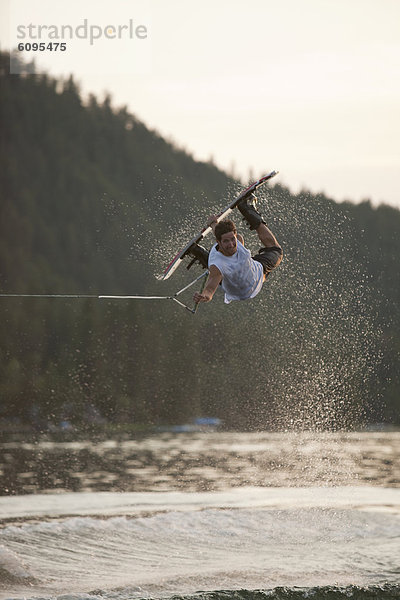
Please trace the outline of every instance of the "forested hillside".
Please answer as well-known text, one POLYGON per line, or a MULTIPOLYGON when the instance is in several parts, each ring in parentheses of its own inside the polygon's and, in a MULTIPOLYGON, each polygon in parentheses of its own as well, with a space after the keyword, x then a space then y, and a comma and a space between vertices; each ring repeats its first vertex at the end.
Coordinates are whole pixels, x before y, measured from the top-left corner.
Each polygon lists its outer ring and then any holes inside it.
MULTIPOLYGON (((338 204, 323 196, 305 192, 295 195, 278 184, 259 194, 261 210, 284 248, 285 260, 255 301, 224 306, 221 295, 192 315, 171 301, 102 301, 90 299, 48 299, 0 298, 0 420, 15 419, 41 427, 67 419, 79 426, 96 414, 110 422, 144 424, 182 423, 203 415, 219 416, 227 426, 242 428, 351 428, 373 421, 399 422, 400 286, 398 277, 400 250, 400 211, 384 206, 338 204)), ((40 75, 10 76, 7 68, 8 56, 1 54, 1 146, 0 293, 172 294, 200 272, 195 266, 188 274, 183 267, 169 282, 159 283, 153 275, 163 269, 183 240, 187 238, 241 186, 212 164, 196 162, 187 152, 164 140, 125 109, 113 107, 110 98, 83 100, 73 79, 62 82, 40 75)), ((247 243, 252 250, 258 247, 255 235, 242 228, 247 243)), ((284 165, 266 165, 265 172, 275 167, 284 171, 284 165)))

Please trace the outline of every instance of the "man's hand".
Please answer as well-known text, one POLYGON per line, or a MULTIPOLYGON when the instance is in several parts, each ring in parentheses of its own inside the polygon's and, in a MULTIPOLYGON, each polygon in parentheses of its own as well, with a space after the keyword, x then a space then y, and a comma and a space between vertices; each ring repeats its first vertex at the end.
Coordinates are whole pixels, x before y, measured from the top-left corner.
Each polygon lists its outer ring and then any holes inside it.
POLYGON ((193 297, 194 301, 196 304, 206 302, 208 302, 212 300, 212 294, 206 292, 200 293, 196 292, 193 297))
POLYGON ((207 222, 207 226, 212 228, 214 235, 215 233, 215 228, 218 223, 218 216, 216 215, 212 215, 208 217, 207 222))
POLYGON ((211 301, 215 292, 219 285, 222 280, 222 276, 219 270, 215 265, 211 265, 209 269, 209 277, 206 285, 202 293, 196 292, 193 297, 195 303, 197 304, 211 301))

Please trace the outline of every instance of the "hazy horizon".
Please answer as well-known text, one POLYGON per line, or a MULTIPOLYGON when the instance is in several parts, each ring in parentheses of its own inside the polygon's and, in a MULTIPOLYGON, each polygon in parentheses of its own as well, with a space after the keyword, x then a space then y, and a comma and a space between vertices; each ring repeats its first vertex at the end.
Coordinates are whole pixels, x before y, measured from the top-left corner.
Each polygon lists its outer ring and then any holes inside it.
POLYGON ((302 188, 324 193, 338 201, 347 200, 354 202, 369 199, 375 205, 382 202, 400 208, 400 196, 398 140, 400 136, 400 40, 398 30, 400 3, 395 0, 303 0, 283 0, 278 4, 269 1, 250 0, 246 3, 204 0, 200 8, 189 0, 141 0, 102 2, 72 0, 68 5, 47 0, 4 0, 2 4, 3 17, 0 32, 3 49, 16 47, 16 23, 68 23, 76 27, 84 23, 124 27, 130 21, 147 26, 147 39, 102 39, 91 44, 88 40, 69 40, 65 54, 23 52, 24 59, 34 57, 38 68, 58 77, 74 76, 84 95, 93 93, 100 98, 109 92, 114 106, 124 106, 150 128, 184 148, 198 160, 213 160, 217 166, 245 180, 275 169, 280 171, 279 182, 295 192, 302 188))

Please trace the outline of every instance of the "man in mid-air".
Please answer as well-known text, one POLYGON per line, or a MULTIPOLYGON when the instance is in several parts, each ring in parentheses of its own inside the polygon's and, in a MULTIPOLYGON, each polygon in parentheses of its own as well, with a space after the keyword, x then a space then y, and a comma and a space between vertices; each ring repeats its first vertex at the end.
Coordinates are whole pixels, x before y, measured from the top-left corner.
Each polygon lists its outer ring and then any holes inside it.
MULTIPOLYGON (((253 258, 250 252, 244 245, 244 239, 237 231, 234 223, 230 220, 225 220, 218 223, 216 216, 211 216, 208 221, 208 225, 213 229, 217 242, 209 252, 195 243, 188 252, 209 270, 209 277, 206 285, 202 293, 194 293, 194 303, 210 302, 220 283, 225 295, 225 303, 229 303, 235 300, 244 300, 253 298, 259 293, 266 278, 282 261, 283 251, 272 232, 268 228, 252 202, 249 202, 249 197, 244 197, 236 206, 249 225, 251 230, 255 230, 263 246, 253 258)), ((256 200, 252 194, 252 201, 256 200)))

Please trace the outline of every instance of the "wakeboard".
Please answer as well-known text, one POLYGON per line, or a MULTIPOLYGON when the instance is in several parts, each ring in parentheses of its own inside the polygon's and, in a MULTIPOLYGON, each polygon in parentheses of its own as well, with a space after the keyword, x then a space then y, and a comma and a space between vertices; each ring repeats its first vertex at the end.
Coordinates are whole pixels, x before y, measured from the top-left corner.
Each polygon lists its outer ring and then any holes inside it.
MULTIPOLYGON (((213 229, 209 226, 205 226, 202 230, 189 241, 175 256, 165 269, 162 274, 157 277, 158 279, 163 281, 168 279, 180 265, 185 257, 188 253, 190 248, 194 243, 198 243, 208 235, 213 229)), ((256 189, 264 184, 277 174, 279 171, 271 171, 270 173, 262 177, 253 183, 244 190, 221 211, 217 216, 217 222, 221 221, 228 216, 231 211, 233 210, 240 200, 252 194, 256 189)))

